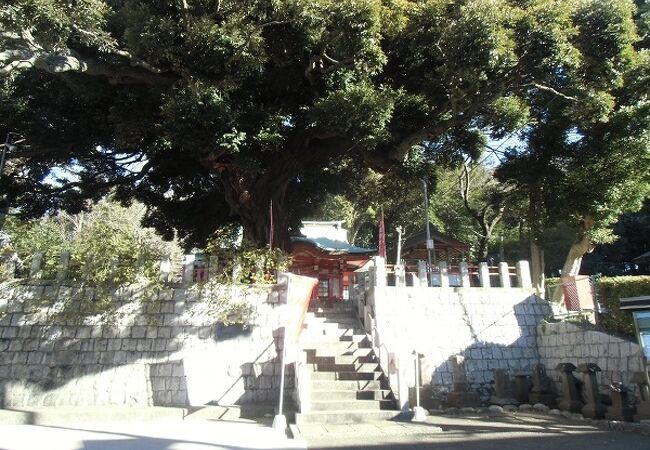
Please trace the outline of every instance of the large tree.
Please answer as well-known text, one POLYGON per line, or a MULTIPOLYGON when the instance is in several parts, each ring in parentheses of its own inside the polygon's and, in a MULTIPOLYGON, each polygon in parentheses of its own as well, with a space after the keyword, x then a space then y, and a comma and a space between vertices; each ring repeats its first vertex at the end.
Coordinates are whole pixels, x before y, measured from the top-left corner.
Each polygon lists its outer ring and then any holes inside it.
POLYGON ((175 229, 190 242, 203 240, 217 225, 239 221, 252 242, 266 243, 270 235, 269 205, 273 202, 274 244, 289 247, 288 230, 344 172, 338 168, 368 166, 387 173, 408 159, 427 162, 433 154, 459 160, 458 153, 479 154, 482 129, 497 135, 519 127, 542 97, 556 96, 577 101, 606 98, 629 68, 619 61, 637 57, 635 47, 617 44, 633 38, 629 25, 634 13, 633 4, 624 0, 567 2, 551 0, 363 0, 174 0, 15 0, 0 6, 0 129, 20 133, 26 141, 11 157, 1 184, 9 202, 27 216, 58 208, 81 209, 86 197, 95 200, 117 184, 120 199, 138 198, 149 207, 145 221, 170 236, 175 229), (73 177, 61 177, 55 166, 75 171, 73 177), (586 16, 584 11, 603 10, 597 18, 586 16))
POLYGON ((650 54, 645 40, 639 38, 633 19, 625 11, 633 7, 627 3, 603 1, 583 6, 575 16, 582 29, 589 29, 592 36, 605 36, 607 40, 596 45, 590 40, 581 41, 585 70, 592 80, 602 74, 612 83, 606 90, 602 81, 589 86, 586 97, 570 96, 540 95, 531 111, 535 119, 523 134, 523 147, 509 150, 499 176, 516 184, 518 193, 526 197, 529 207, 527 218, 532 235, 532 260, 535 274, 540 281, 544 265, 542 249, 544 230, 561 222, 572 225, 576 232, 576 237, 567 255, 562 271, 564 275, 577 275, 583 256, 592 250, 596 244, 613 240, 612 227, 623 212, 639 210, 650 193, 650 54))

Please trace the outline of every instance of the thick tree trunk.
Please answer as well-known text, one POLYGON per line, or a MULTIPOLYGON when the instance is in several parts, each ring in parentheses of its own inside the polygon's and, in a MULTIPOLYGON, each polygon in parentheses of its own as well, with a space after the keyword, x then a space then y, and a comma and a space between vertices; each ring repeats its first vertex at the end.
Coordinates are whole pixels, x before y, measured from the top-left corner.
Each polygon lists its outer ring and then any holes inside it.
POLYGON ((254 193, 255 199, 250 205, 244 208, 240 216, 244 232, 244 239, 258 246, 263 246, 267 245, 273 248, 279 248, 288 252, 291 252, 291 242, 288 230, 288 218, 285 199, 286 197, 287 186, 283 185, 282 187, 271 192, 264 190, 264 186, 259 186, 260 190, 254 193))
POLYGON ((589 232, 595 223, 591 217, 587 217, 583 221, 581 229, 578 233, 576 241, 572 245, 567 255, 562 271, 562 275, 575 276, 579 274, 579 272, 582 260, 585 254, 591 252, 594 247, 589 232))
MULTIPOLYGON (((593 217, 587 216, 583 220, 575 242, 571 246, 564 263, 561 274, 564 277, 574 277, 578 275, 580 270, 582 260, 585 254, 590 252, 595 248, 590 236, 590 232, 594 224, 593 217)), ((553 294, 553 302, 561 302, 563 298, 563 292, 560 284, 555 290, 553 294)))
POLYGON ((286 207, 286 195, 291 174, 287 171, 282 170, 282 165, 278 164, 274 170, 269 170, 260 176, 252 179, 233 166, 223 166, 217 169, 223 182, 225 198, 232 210, 239 218, 244 230, 244 240, 258 247, 269 246, 291 252, 291 242, 288 230, 289 220, 286 207))

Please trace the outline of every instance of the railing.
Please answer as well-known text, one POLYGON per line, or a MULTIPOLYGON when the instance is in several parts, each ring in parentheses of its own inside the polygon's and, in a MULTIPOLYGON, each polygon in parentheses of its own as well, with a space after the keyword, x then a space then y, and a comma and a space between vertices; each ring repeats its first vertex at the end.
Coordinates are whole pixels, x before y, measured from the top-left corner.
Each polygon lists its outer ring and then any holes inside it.
POLYGON ((415 287, 480 287, 484 288, 493 287, 509 288, 513 287, 532 288, 529 266, 527 261, 520 261, 515 266, 511 266, 504 262, 496 266, 490 266, 486 263, 480 263, 476 265, 470 265, 466 262, 462 262, 456 266, 450 266, 444 262, 430 266, 424 261, 417 261, 415 265, 410 260, 401 265, 384 264, 383 258, 376 257, 374 267, 370 268, 371 274, 370 278, 374 280, 376 285, 415 287))
MULTIPOLYGON (((111 261, 107 281, 119 281, 121 277, 130 275, 145 274, 160 281, 173 284, 188 284, 206 282, 211 280, 229 278, 234 281, 240 279, 241 267, 217 257, 198 253, 185 255, 181 258, 175 258, 165 257, 158 260, 140 258, 136 257, 116 258, 111 261)), ((93 259, 86 261, 84 271, 79 270, 79 264, 74 263, 69 252, 63 252, 59 255, 48 255, 42 252, 36 252, 29 258, 30 264, 24 264, 15 256, 4 261, 4 269, 5 277, 9 279, 21 279, 35 281, 39 280, 63 282, 67 280, 74 281, 88 281, 93 279, 93 259)), ((271 284, 275 279, 275 273, 264 274, 262 278, 268 279, 271 284)))

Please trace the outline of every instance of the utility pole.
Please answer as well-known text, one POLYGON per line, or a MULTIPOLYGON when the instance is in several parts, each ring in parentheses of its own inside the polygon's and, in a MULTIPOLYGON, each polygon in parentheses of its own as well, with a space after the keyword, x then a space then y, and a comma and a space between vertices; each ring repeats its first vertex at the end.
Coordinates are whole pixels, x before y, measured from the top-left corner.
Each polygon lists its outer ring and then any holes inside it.
POLYGON ((428 211, 429 208, 428 201, 427 185, 425 180, 423 178, 422 181, 424 196, 424 213, 426 229, 426 245, 428 257, 429 270, 432 272, 433 271, 432 258, 432 254, 431 250, 433 250, 433 263, 436 264, 435 246, 430 234, 430 229, 428 211))

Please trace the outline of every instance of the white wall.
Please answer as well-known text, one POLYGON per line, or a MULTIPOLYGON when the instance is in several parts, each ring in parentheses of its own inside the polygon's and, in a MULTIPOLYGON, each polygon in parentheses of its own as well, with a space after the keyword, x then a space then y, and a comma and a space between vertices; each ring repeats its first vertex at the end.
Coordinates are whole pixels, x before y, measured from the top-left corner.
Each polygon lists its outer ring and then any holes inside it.
POLYGON ((570 362, 577 366, 581 363, 596 363, 602 370, 600 377, 600 384, 605 387, 615 380, 629 385, 633 372, 641 371, 641 362, 642 350, 638 344, 608 334, 582 327, 569 323, 545 323, 538 326, 538 335, 537 339, 541 362, 546 366, 549 375, 553 374, 553 370, 559 363, 570 362))
POLYGON ((382 341, 391 352, 407 355, 414 350, 424 355, 422 372, 423 383, 431 382, 434 388, 449 388, 452 383, 452 369, 448 361, 451 355, 460 354, 465 357, 467 374, 472 387, 484 395, 491 395, 495 369, 508 369, 513 373, 521 370, 528 371, 540 360, 537 348, 537 324, 551 313, 548 302, 534 296, 530 289, 472 288, 375 287, 366 300, 374 311, 377 331, 382 341))

